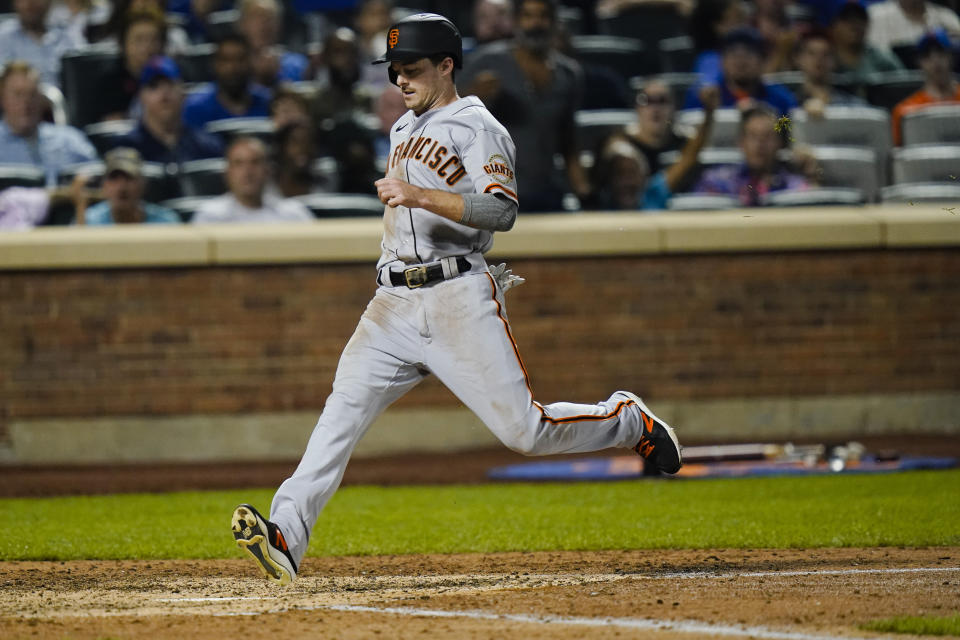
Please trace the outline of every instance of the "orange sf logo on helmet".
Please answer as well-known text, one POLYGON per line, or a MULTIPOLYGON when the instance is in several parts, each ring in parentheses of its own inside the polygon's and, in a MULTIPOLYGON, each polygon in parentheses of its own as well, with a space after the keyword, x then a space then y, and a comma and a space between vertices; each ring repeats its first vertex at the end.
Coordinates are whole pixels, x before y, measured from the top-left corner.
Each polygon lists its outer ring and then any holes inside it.
POLYGON ((398 44, 399 34, 399 30, 396 28, 394 28, 389 31, 388 36, 388 46, 391 50, 398 44))

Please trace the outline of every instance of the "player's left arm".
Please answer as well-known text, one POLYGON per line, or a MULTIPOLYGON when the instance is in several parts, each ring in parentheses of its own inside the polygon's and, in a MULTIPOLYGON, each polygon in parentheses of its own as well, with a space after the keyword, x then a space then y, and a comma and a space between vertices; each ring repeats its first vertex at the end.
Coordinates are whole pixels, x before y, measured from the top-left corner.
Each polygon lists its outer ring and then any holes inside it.
POLYGON ((405 206, 411 208, 421 208, 470 227, 492 231, 507 231, 511 229, 516 219, 518 208, 517 202, 506 196, 499 193, 476 193, 463 195, 441 190, 421 188, 398 179, 387 178, 376 181, 379 198, 389 206, 405 206))

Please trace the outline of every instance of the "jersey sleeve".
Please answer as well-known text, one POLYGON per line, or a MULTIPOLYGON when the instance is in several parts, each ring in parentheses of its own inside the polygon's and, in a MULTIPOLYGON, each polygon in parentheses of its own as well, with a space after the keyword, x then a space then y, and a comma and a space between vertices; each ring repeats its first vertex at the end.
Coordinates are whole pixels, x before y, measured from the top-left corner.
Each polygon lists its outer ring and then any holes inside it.
POLYGON ((513 141, 507 133, 485 130, 478 130, 474 138, 463 151, 463 162, 468 176, 472 179, 474 188, 477 193, 502 194, 519 204, 515 171, 515 149, 513 141))

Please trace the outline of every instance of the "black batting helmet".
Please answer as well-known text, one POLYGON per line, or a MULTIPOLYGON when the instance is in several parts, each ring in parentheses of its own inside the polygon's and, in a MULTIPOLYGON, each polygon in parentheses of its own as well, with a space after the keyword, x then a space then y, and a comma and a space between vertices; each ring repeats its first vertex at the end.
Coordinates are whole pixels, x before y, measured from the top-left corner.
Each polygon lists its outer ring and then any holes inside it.
MULTIPOLYGON (((441 15, 433 13, 419 13, 407 17, 393 25, 388 31, 387 40, 387 48, 385 54, 372 63, 376 64, 409 61, 440 54, 447 54, 453 59, 455 68, 461 68, 463 55, 461 36, 456 26, 448 19, 441 15)), ((395 75, 391 72, 391 81, 395 82, 395 75)))

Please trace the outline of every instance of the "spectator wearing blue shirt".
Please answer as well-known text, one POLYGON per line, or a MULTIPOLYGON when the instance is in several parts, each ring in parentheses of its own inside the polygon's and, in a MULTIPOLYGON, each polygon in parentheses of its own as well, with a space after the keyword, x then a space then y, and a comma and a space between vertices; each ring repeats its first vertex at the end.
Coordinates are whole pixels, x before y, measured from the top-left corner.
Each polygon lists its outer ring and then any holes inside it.
MULTIPOLYGON (((732 31, 724 38, 721 53, 722 72, 718 83, 721 95, 720 102, 722 107, 748 108, 758 103, 763 103, 770 106, 782 116, 788 114, 791 109, 798 106, 797 100, 787 88, 781 85, 765 83, 762 78, 765 51, 766 47, 763 37, 753 28, 739 28, 732 31)), ((703 106, 699 99, 699 87, 694 87, 687 93, 684 109, 702 109, 703 106)))
POLYGON ((184 92, 178 67, 169 57, 156 56, 148 61, 140 75, 139 99, 142 107, 142 115, 135 129, 118 141, 118 145, 137 149, 144 161, 178 165, 188 161, 223 156, 223 146, 219 138, 202 131, 192 129, 183 123, 184 92))
POLYGON ((16 18, 8 20, 0 24, 0 66, 15 60, 25 61, 38 71, 41 82, 59 86, 60 58, 68 51, 82 47, 87 43, 79 31, 70 29, 48 29, 46 22, 52 0, 15 0, 14 7, 16 18))
POLYGON ((69 126, 42 122, 43 100, 39 91, 39 80, 37 71, 26 62, 16 61, 7 64, 0 76, 0 107, 4 117, 0 125, 0 163, 38 166, 45 170, 48 186, 56 185, 58 175, 63 168, 72 164, 95 160, 97 156, 95 148, 81 131, 69 126))
MULTIPOLYGON (((707 84, 718 84, 722 73, 720 51, 723 38, 734 29, 747 26, 747 15, 744 3, 740 0, 697 0, 690 17, 690 32, 697 54, 692 71, 698 74, 700 82, 707 84)), ((688 69, 673 69, 677 71, 688 71, 688 69)))
POLYGON ((223 10, 231 9, 233 5, 232 0, 167 0, 167 13, 178 14, 183 18, 185 31, 191 43, 204 43, 210 40, 209 30, 207 24, 210 14, 223 10))
POLYGON ((115 148, 105 155, 105 174, 103 180, 102 189, 105 200, 88 208, 81 202, 77 207, 76 224, 105 225, 136 223, 168 224, 181 222, 179 216, 172 210, 143 201, 144 183, 140 154, 133 148, 115 148))
POLYGON ((252 50, 246 38, 236 33, 225 37, 219 41, 213 58, 212 65, 215 82, 210 84, 204 89, 192 95, 187 99, 184 110, 184 120, 190 126, 198 129, 212 121, 236 117, 268 117, 272 94, 269 90, 253 83, 252 74, 252 50))
POLYGON ((262 86, 273 87, 280 83, 306 80, 309 62, 304 55, 286 50, 279 43, 282 20, 282 6, 275 0, 242 0, 237 25, 237 31, 246 37, 251 46, 254 80, 262 86))

